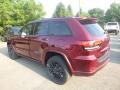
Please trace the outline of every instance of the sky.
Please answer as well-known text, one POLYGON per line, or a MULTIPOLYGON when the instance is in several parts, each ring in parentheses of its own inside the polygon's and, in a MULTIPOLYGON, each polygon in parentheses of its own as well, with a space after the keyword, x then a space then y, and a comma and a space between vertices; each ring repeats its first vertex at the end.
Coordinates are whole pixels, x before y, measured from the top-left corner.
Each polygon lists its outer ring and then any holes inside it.
MULTIPOLYGON (((79 11, 79 0, 35 0, 38 4, 38 2, 42 3, 42 4, 44 8, 44 10, 46 13, 45 17, 48 18, 49 18, 53 15, 55 8, 56 10, 56 5, 60 2, 62 2, 65 6, 66 7, 70 4, 72 7, 74 15, 79 11)), ((80 6, 82 9, 82 11, 86 12, 90 9, 95 8, 99 8, 104 10, 105 11, 109 8, 111 3, 115 1, 118 2, 116 1, 120 1, 120 0, 80 0, 80 6)))

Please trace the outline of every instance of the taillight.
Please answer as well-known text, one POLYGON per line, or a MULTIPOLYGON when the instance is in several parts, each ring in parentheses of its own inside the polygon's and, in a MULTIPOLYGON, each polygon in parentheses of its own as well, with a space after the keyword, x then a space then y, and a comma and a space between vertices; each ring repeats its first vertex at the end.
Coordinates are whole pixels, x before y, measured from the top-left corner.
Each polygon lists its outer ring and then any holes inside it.
POLYGON ((84 49, 89 51, 99 49, 102 43, 102 41, 101 40, 97 40, 95 41, 83 41, 78 44, 82 45, 84 48, 84 49))

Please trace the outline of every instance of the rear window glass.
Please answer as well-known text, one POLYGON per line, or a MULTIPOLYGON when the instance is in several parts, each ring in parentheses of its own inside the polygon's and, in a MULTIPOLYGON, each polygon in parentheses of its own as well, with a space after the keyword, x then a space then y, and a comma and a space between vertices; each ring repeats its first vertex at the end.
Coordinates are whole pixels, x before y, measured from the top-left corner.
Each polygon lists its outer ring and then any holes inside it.
POLYGON ((68 35, 68 36, 72 34, 72 33, 67 25, 64 21, 51 21, 49 26, 50 28, 50 35, 62 36, 67 35, 68 35))
POLYGON ((117 23, 108 23, 108 25, 117 25, 117 23))
POLYGON ((101 26, 96 23, 94 24, 84 24, 84 26, 89 33, 90 35, 95 36, 102 36, 106 33, 105 32, 101 27, 101 26))

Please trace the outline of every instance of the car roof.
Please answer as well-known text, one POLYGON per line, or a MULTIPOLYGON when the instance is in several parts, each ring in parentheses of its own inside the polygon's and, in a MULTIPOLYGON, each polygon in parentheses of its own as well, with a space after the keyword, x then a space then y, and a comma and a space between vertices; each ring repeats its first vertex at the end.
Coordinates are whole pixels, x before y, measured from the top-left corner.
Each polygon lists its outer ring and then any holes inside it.
POLYGON ((15 27, 11 27, 11 29, 16 28, 22 28, 22 26, 13 26, 15 27))
POLYGON ((96 18, 83 17, 62 17, 60 18, 45 18, 32 21, 28 22, 30 23, 28 24, 33 23, 44 21, 52 21, 65 20, 75 19, 76 20, 96 20, 96 18))

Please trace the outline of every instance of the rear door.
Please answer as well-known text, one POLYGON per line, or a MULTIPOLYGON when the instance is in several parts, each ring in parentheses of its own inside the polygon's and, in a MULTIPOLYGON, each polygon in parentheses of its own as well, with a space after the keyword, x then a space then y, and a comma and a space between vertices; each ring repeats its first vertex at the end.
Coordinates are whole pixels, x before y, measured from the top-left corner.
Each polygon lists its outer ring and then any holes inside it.
POLYGON ((50 45, 56 47, 65 49, 63 48, 66 48, 67 44, 68 46, 71 39, 72 41, 73 36, 72 38, 72 32, 68 25, 67 24, 64 20, 54 20, 56 21, 50 21, 49 24, 50 33, 49 31, 50 37, 50 45))
POLYGON ((30 53, 31 57, 37 60, 44 60, 42 59, 44 50, 47 49, 49 41, 49 35, 48 28, 49 30, 48 26, 48 22, 37 22, 35 26, 36 26, 34 32, 34 36, 30 38, 30 53))

